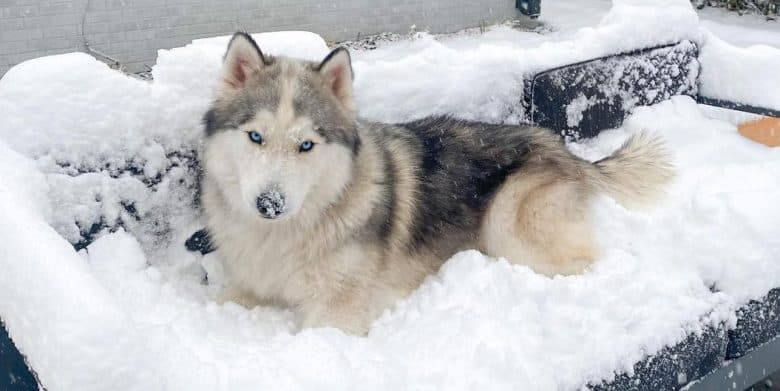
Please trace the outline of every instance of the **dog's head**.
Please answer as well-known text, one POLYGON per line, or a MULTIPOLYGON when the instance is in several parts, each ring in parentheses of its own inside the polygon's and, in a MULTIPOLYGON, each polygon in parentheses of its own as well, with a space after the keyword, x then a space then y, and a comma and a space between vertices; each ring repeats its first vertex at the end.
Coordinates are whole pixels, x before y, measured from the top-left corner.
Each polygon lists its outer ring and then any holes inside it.
POLYGON ((343 48, 335 49, 319 63, 264 55, 254 40, 248 34, 236 33, 231 40, 224 58, 222 75, 215 102, 204 118, 207 137, 204 156, 206 179, 216 185, 226 202, 237 212, 263 220, 282 220, 303 213, 316 213, 337 200, 351 178, 352 163, 361 148, 352 101, 352 72, 349 53, 343 48))

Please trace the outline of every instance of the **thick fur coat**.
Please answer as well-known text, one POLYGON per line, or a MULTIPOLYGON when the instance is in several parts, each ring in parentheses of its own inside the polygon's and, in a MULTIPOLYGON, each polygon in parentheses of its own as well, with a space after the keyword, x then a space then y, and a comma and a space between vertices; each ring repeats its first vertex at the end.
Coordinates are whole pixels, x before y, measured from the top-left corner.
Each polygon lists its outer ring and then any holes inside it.
POLYGON ((298 309, 303 327, 332 326, 354 334, 365 334, 374 318, 417 287, 426 276, 436 272, 444 261, 460 250, 473 249, 520 264, 547 275, 579 273, 599 254, 588 219, 591 197, 602 191, 626 205, 646 204, 657 196, 673 173, 660 142, 642 133, 633 137, 613 155, 593 164, 571 154, 553 131, 535 127, 488 124, 435 117, 398 125, 372 123, 356 118, 352 100, 352 72, 348 51, 338 48, 319 63, 264 55, 250 36, 238 32, 229 44, 217 98, 205 118, 207 136, 204 151, 203 205, 209 232, 231 280, 222 297, 248 306, 268 302, 298 309))

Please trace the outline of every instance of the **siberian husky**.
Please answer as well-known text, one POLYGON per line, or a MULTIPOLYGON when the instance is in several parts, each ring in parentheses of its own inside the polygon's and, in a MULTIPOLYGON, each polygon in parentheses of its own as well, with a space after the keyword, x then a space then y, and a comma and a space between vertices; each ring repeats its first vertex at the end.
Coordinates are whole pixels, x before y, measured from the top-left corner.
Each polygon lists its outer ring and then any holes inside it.
POLYGON ((544 275, 580 273, 598 254, 589 221, 589 201, 600 191, 629 206, 652 202, 672 175, 668 157, 659 141, 640 132, 609 157, 592 163, 572 155, 554 131, 530 126, 499 125, 436 117, 395 125, 368 122, 356 117, 352 96, 352 69, 348 51, 338 47, 319 63, 265 55, 249 35, 237 32, 229 43, 216 99, 205 117, 204 176, 202 186, 202 204, 210 236, 231 280, 220 298, 250 306, 260 303, 276 303, 298 309, 304 327, 334 326, 352 334, 365 334, 374 318, 413 290, 457 251, 472 249, 527 266, 544 275))

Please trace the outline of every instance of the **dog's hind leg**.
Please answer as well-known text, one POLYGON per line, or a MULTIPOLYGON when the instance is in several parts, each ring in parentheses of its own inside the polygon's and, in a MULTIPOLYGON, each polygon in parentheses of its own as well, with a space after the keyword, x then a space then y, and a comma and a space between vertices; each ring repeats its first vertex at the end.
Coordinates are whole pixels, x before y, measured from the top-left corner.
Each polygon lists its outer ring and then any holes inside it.
POLYGON ((550 276, 558 274, 573 274, 581 272, 592 262, 597 252, 589 219, 589 200, 593 192, 585 180, 546 172, 533 173, 519 172, 509 177, 491 203, 482 225, 482 242, 485 250, 490 256, 503 257, 513 263, 526 265, 536 272, 550 276))

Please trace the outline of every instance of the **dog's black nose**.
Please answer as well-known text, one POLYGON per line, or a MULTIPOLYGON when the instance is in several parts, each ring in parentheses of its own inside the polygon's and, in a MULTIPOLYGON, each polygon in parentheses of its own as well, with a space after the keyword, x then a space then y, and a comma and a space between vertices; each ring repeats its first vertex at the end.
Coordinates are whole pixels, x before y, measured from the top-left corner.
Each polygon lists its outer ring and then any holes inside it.
POLYGON ((282 215, 286 210, 286 201, 284 196, 278 189, 271 189, 261 194, 256 201, 256 207, 263 218, 274 219, 282 215))

